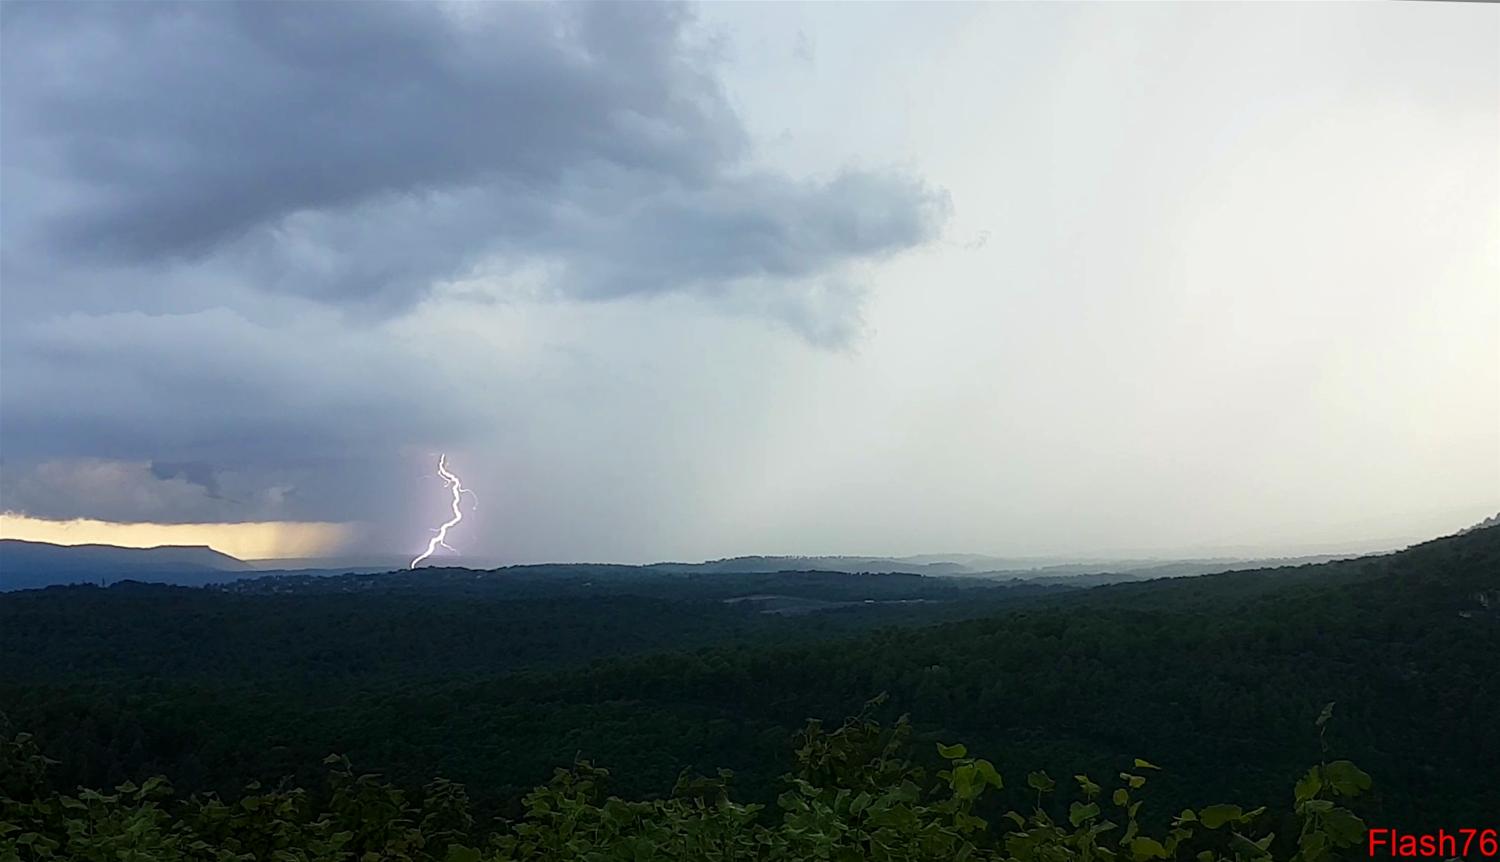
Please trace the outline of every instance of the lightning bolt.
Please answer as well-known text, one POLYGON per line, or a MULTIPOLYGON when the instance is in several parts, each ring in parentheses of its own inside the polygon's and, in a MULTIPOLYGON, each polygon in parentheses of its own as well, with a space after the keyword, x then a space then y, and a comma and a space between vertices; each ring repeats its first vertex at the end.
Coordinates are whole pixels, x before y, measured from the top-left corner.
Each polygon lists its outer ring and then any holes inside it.
POLYGON ((449 530, 461 522, 463 518, 461 507, 462 495, 466 493, 474 497, 477 505, 477 497, 472 490, 463 487, 461 479, 448 469, 445 453, 439 456, 438 475, 452 492, 452 518, 436 529, 425 551, 411 561, 410 569, 414 569, 424 560, 431 556, 439 546, 451 550, 456 550, 445 541, 449 530))

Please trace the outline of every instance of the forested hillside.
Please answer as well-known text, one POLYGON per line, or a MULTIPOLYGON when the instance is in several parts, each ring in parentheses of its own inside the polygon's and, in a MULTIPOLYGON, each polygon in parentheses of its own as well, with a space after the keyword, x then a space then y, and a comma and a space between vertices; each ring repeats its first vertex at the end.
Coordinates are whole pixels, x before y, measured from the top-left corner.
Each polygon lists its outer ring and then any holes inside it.
MULTIPOLYGON (((1008 774, 1115 774, 1123 758, 1147 757, 1164 769, 1153 782, 1157 816, 1218 800, 1275 803, 1322 752, 1312 723, 1326 702, 1338 703, 1325 740, 1334 755, 1360 763, 1375 779, 1365 810, 1384 825, 1461 826, 1500 808, 1500 528, 1432 541, 1394 555, 1336 563, 1050 592, 969 591, 905 575, 901 581, 850 581, 851 575, 806 575, 807 597, 832 602, 831 609, 795 616, 760 613, 751 602, 724 602, 723 581, 668 599, 662 582, 615 583, 595 598, 599 577, 569 583, 556 595, 522 579, 526 595, 477 597, 474 573, 436 573, 428 591, 416 576, 360 578, 358 590, 200 591, 123 585, 108 589, 58 589, 0 597, 0 701, 15 727, 33 732, 43 752, 58 761, 49 774, 54 787, 103 786, 163 773, 182 789, 237 794, 247 779, 320 781, 323 756, 337 752, 412 789, 438 775, 464 783, 481 812, 520 813, 520 795, 581 756, 611 770, 611 788, 637 798, 666 794, 683 770, 734 769, 741 799, 770 803, 791 763, 795 735, 808 717, 838 720, 881 691, 889 696, 873 717, 913 716, 917 764, 938 767, 931 743, 961 738, 1008 774), (868 605, 848 590, 872 590, 892 604, 868 605), (930 625, 945 614, 980 617, 930 625)), ((730 593, 795 592, 798 575, 734 585, 730 593)), ((1022 805, 1034 792, 1015 782, 996 793, 997 804, 1022 805)))
POLYGON ((320 686, 353 680, 374 683, 409 677, 446 679, 527 667, 567 665, 593 659, 751 639, 761 643, 822 637, 894 623, 926 623, 987 613, 1004 604, 1066 588, 922 578, 912 575, 860 575, 820 572, 699 576, 651 574, 627 566, 546 566, 487 572, 442 568, 374 575, 264 577, 204 590, 126 582, 107 587, 59 587, 0 596, 0 651, 13 659, 0 673, 3 682, 48 682, 162 680, 253 683, 272 688, 310 682, 320 686), (819 612, 816 626, 792 617, 819 612))

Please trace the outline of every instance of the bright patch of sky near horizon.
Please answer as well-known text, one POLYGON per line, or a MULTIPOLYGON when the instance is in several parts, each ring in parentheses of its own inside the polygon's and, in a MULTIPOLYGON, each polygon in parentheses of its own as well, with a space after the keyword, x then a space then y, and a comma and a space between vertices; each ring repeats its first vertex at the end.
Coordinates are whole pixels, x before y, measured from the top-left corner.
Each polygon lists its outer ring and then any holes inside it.
MULTIPOLYGON (((678 254, 688 288, 607 293, 587 279, 559 288, 557 269, 596 252, 555 242, 494 267, 490 256, 461 275, 426 272, 415 303, 371 320, 287 294, 237 301, 265 272, 239 268, 252 252, 228 246, 187 267, 179 254, 133 261, 187 287, 151 301, 41 299, 56 281, 88 281, 40 252, 7 249, 4 326, 14 372, 0 379, 2 444, 0 506, 38 518, 157 522, 362 521, 365 550, 418 550, 444 506, 441 483, 426 478, 440 448, 485 504, 451 539, 464 553, 499 561, 701 559, 739 554, 1086 553, 1243 546, 1271 553, 1445 533, 1500 510, 1500 9, 1476 4, 1010 4, 714 4, 697 8, 687 39, 715 44, 716 59, 692 55, 721 84, 747 139, 739 170, 801 183, 849 172, 915 178, 949 199, 940 233, 906 228, 917 197, 875 180, 813 196, 726 181, 660 212, 740 213, 732 233, 758 237, 788 211, 866 223, 819 238, 819 251, 681 232, 704 217, 663 223, 654 256, 598 277, 608 284, 665 277, 657 260, 678 254), (827 256, 764 278, 723 261, 827 256), (221 397, 179 404, 166 393, 196 388, 221 397), (121 381, 94 372, 134 364, 151 370, 121 381)), ((441 208, 462 182, 424 199, 417 213, 328 209, 351 223, 395 222, 415 255, 455 235, 441 208)), ((335 270, 351 229, 297 232, 289 215, 276 234, 308 238, 277 259, 281 279, 335 270)), ((568 238, 593 230, 592 212, 630 219, 588 197, 561 217, 568 238)), ((654 238, 597 239, 605 260, 654 238)), ((21 213, 61 208, 35 186, 21 213)), ((9 171, 57 178, 29 162, 9 171)))
POLYGON ((149 548, 169 545, 206 546, 242 560, 304 558, 336 551, 346 542, 347 525, 310 522, 251 522, 216 524, 180 524, 116 523, 86 519, 66 520, 44 520, 0 512, 0 538, 66 545, 103 544, 134 548, 149 548))

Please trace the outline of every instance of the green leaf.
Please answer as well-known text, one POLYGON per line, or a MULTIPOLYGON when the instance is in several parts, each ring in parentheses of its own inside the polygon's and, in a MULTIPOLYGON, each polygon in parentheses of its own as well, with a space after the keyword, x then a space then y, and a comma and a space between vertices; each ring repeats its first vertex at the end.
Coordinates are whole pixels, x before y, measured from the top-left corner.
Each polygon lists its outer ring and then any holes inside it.
POLYGON ((961 744, 955 744, 948 747, 938 742, 937 749, 941 757, 952 760, 963 758, 967 755, 967 750, 965 745, 961 744))
POLYGON ((1138 789, 1146 783, 1146 778, 1142 776, 1121 772, 1120 777, 1127 782, 1132 789, 1138 789))
POLYGON ((1338 846, 1353 846, 1362 842, 1366 834, 1365 823, 1346 808, 1336 808, 1323 815, 1322 822, 1325 830, 1338 846))
POLYGON ((481 856, 481 852, 477 849, 458 844, 450 844, 445 858, 445 862, 480 862, 481 856))
POLYGON ((977 759, 974 765, 982 781, 996 789, 1003 789, 1003 780, 991 762, 985 759, 977 759))
POLYGON ((1130 845, 1134 859, 1140 861, 1151 859, 1163 859, 1168 857, 1164 847, 1154 839, 1146 837, 1138 837, 1131 841, 1130 845))
POLYGON ((163 794, 170 794, 172 791, 172 786, 164 776, 154 776, 145 780, 140 789, 142 795, 163 794))
POLYGON ((1208 829, 1216 829, 1227 823, 1239 821, 1244 815, 1239 805, 1217 804, 1201 809, 1198 813, 1199 819, 1208 829))
POLYGON ((1322 832, 1313 831, 1304 833, 1299 842, 1300 850, 1300 856, 1305 859, 1315 860, 1321 858, 1327 846, 1328 836, 1322 832))
POLYGON ((1055 781, 1050 778, 1044 771, 1036 771, 1028 774, 1027 782, 1029 786, 1039 791, 1045 792, 1049 792, 1055 788, 1055 781))
POLYGON ((1314 766, 1295 784, 1294 791, 1295 801, 1299 803, 1312 799, 1317 796, 1322 787, 1323 782, 1320 773, 1319 767, 1314 766))
POLYGON ((1078 827, 1089 820, 1095 817, 1100 813, 1100 809, 1098 805, 1094 803, 1085 804, 1078 802, 1073 802, 1070 807, 1069 820, 1074 827, 1078 827))
POLYGON ((1114 791, 1112 795, 1112 800, 1116 806, 1125 806, 1129 801, 1130 796, 1127 790, 1123 788, 1119 788, 1114 791))
POLYGON ((959 799, 971 799, 977 797, 979 790, 974 785, 977 769, 973 764, 966 764, 955 769, 950 780, 950 785, 959 799))
POLYGON ((1329 811, 1334 808, 1334 804, 1331 800, 1317 799, 1312 799, 1302 803, 1299 807, 1300 811, 1308 813, 1321 813, 1329 811))
POLYGON ((1230 843, 1235 849, 1238 856, 1252 858, 1260 858, 1268 855, 1267 850, 1275 834, 1269 835, 1259 841, 1253 841, 1237 832, 1231 832, 1230 843))
POLYGON ((988 828, 988 822, 981 818, 959 812, 955 816, 955 824, 961 827, 963 831, 968 832, 969 831, 984 830, 988 828))
POLYGON ((1134 759, 1134 768, 1145 769, 1159 770, 1159 767, 1145 760, 1138 758, 1134 759))
POLYGON ((1342 796, 1353 797, 1370 788, 1372 783, 1370 776, 1348 760, 1338 760, 1323 766, 1323 772, 1335 792, 1342 796))
POLYGON ((1088 799, 1092 799, 1099 795, 1101 791, 1101 787, 1087 776, 1083 774, 1076 774, 1074 777, 1079 784, 1082 791, 1088 799))

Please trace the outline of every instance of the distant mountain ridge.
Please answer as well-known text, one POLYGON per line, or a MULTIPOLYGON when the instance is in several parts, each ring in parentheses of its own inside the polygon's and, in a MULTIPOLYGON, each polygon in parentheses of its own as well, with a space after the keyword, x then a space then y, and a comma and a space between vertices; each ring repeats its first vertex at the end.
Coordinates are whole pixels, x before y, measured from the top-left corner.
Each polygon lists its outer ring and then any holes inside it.
POLYGON ((1479 530, 1497 526, 1500 526, 1500 513, 1486 518, 1477 523, 1459 531, 1456 535, 1462 535, 1479 530))
POLYGON ((934 575, 957 575, 975 573, 975 568, 955 560, 851 556, 773 556, 753 555, 705 561, 699 563, 677 562, 659 562, 643 567, 663 572, 686 573, 763 573, 785 571, 829 571, 851 573, 870 572, 934 575))
MULTIPOLYGON (((856 574, 896 574, 1076 587, 1254 569, 1322 563, 1365 555, 1352 553, 1277 557, 1237 556, 1183 558, 1161 557, 999 557, 985 554, 955 553, 893 557, 848 555, 810 556, 784 555, 752 555, 696 562, 660 562, 643 565, 599 564, 544 564, 501 566, 478 559, 456 559, 418 570, 450 568, 501 575, 571 576, 586 568, 625 576, 749 575, 809 572, 856 574)), ((77 583, 110 584, 127 579, 181 586, 200 586, 258 577, 319 577, 345 574, 408 575, 406 559, 379 555, 342 559, 301 559, 243 561, 205 546, 163 546, 142 549, 105 545, 62 545, 0 538, 0 592, 77 583)), ((1500 514, 1464 530, 1459 534, 1500 524, 1500 514)))
POLYGON ((148 548, 134 548, 103 544, 63 545, 14 539, 0 539, 0 590, 26 589, 73 583, 109 583, 130 579, 152 580, 183 585, 202 584, 255 571, 250 564, 206 546, 167 545, 148 548))
POLYGON ((860 556, 743 556, 696 563, 676 562, 653 563, 642 568, 675 573, 770 573, 786 571, 820 571, 854 573, 891 573, 954 577, 980 577, 1005 580, 1036 580, 1109 575, 1108 582, 1217 573, 1229 571, 1324 562, 1355 557, 1360 554, 1325 554, 1282 557, 1141 558, 1101 558, 1023 557, 1007 558, 978 554, 925 555, 898 557, 860 556))

